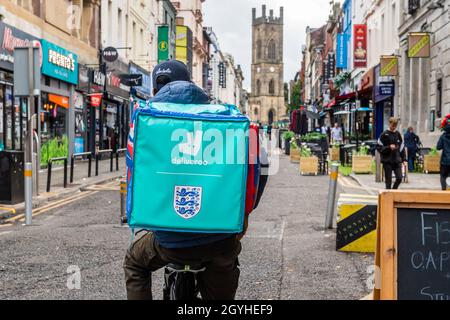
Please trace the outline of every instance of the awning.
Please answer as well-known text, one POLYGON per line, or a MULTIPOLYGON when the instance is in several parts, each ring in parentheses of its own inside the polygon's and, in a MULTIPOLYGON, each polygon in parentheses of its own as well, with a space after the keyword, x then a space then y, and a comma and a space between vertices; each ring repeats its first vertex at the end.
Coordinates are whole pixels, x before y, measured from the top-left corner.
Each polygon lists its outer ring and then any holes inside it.
POLYGON ((334 99, 328 103, 325 107, 326 108, 331 108, 336 105, 336 100, 334 99))
POLYGON ((373 112, 373 109, 365 107, 363 107, 356 110, 358 112, 373 112))
POLYGON ((350 111, 341 111, 334 113, 334 115, 347 115, 351 113, 350 111))
POLYGON ((344 100, 353 99, 356 97, 356 92, 352 92, 352 93, 342 95, 335 98, 336 101, 340 101, 344 100))

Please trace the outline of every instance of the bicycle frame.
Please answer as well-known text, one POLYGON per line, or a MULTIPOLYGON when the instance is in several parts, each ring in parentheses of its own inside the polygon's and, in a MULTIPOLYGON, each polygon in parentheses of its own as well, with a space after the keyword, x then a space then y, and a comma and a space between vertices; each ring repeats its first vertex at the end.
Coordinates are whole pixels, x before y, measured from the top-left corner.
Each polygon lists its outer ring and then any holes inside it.
POLYGON ((190 301, 198 299, 199 291, 197 279, 198 274, 203 272, 207 269, 204 267, 193 267, 189 265, 185 265, 169 264, 165 269, 164 276, 165 282, 163 292, 164 300, 181 300, 190 301))

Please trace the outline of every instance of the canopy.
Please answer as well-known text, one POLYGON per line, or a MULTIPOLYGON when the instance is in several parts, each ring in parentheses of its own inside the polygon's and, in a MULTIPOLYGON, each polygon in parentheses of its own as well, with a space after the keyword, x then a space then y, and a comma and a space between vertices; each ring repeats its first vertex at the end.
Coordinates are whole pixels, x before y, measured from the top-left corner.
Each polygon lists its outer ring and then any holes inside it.
POLYGON ((373 109, 367 107, 363 107, 356 110, 358 112, 373 112, 373 109))
POLYGON ((347 115, 351 113, 350 111, 338 111, 340 112, 335 112, 334 115, 347 115))

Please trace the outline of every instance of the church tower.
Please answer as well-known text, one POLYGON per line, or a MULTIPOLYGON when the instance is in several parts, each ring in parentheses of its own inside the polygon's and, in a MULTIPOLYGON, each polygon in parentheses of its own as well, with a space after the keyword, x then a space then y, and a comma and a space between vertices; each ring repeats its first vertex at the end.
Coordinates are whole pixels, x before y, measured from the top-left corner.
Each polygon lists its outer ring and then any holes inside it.
POLYGON ((252 9, 252 79, 251 94, 249 104, 249 116, 254 121, 258 121, 264 124, 271 124, 278 121, 286 112, 284 96, 284 74, 283 51, 283 18, 284 10, 281 6, 279 18, 274 16, 274 11, 271 9, 268 16, 266 12, 266 5, 262 5, 262 17, 256 17, 256 8, 252 9))

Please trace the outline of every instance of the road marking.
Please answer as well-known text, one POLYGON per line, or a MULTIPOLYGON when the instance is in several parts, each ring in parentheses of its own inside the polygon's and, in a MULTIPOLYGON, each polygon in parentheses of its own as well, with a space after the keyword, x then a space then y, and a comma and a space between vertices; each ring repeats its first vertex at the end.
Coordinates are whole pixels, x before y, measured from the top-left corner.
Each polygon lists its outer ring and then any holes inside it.
MULTIPOLYGON (((40 215, 51 210, 56 209, 63 206, 80 200, 89 196, 94 195, 98 193, 98 191, 94 191, 92 192, 84 193, 79 196, 79 197, 71 199, 62 203, 43 209, 39 209, 35 211, 34 211, 32 216, 35 217, 40 215)), ((19 221, 20 222, 24 222, 26 218, 22 217, 19 221)))
POLYGON ((3 232, 0 232, 0 236, 5 235, 12 233, 12 231, 7 231, 3 232))
POLYGON ((0 210, 3 210, 11 212, 13 214, 17 213, 15 212, 17 211, 13 208, 5 207, 0 207, 0 210))

